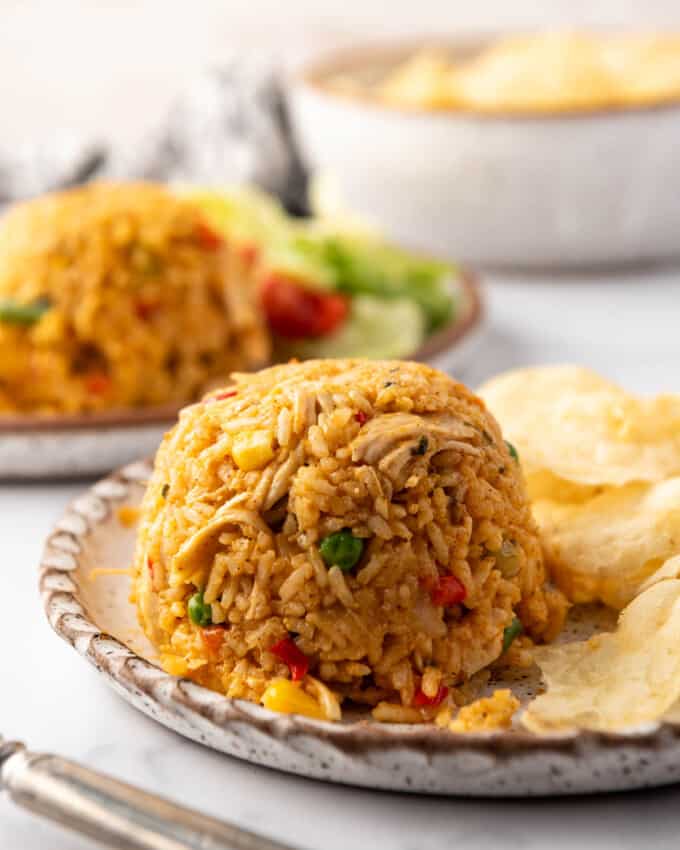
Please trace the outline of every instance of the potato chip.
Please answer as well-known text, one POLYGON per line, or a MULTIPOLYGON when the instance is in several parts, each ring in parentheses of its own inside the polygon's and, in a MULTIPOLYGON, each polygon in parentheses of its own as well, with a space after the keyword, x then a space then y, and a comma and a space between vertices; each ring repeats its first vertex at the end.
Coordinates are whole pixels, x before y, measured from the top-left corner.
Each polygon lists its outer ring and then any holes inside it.
POLYGON ((518 449, 523 468, 530 481, 536 473, 547 471, 558 479, 581 485, 623 485, 633 482, 657 482, 680 473, 680 395, 665 395, 650 399, 637 398, 588 370, 571 366, 555 366, 512 371, 489 381, 480 389, 480 394, 500 423, 505 435, 518 449))
POLYGON ((618 78, 627 102, 637 104, 656 103, 680 96, 680 38, 674 34, 657 34, 650 35, 628 34, 616 36, 602 41, 603 57, 607 65, 618 78))
POLYGON ((541 470, 529 474, 525 473, 528 494, 532 501, 548 500, 560 503, 575 504, 581 504, 593 498, 608 489, 601 485, 588 485, 578 484, 558 477, 547 470, 541 470))
POLYGON ((677 704, 680 697, 680 579, 660 581, 641 594, 622 612, 616 632, 597 635, 587 641, 539 648, 533 653, 547 685, 547 692, 532 700, 522 718, 525 727, 535 732, 548 732, 574 728, 611 731, 634 727, 660 719, 670 711, 677 715, 677 704))
POLYGON ((595 40, 587 36, 574 33, 547 33, 540 36, 517 36, 501 40, 484 51, 460 71, 459 78, 463 104, 474 110, 496 110, 541 112, 568 109, 592 108, 593 104, 618 102, 620 95, 618 83, 603 59, 601 48, 595 40))
POLYGON ((680 701, 678 701, 666 712, 664 714, 662 718, 664 722, 673 724, 680 725, 680 701))
MULTIPOLYGON (((517 34, 494 40, 479 50, 456 55, 441 49, 427 48, 412 55, 391 71, 374 89, 376 94, 389 103, 408 108, 460 108, 483 113, 513 112, 536 113, 597 109, 671 102, 680 96, 680 37, 676 34, 657 33, 600 35, 565 31, 523 35, 517 34)), ((364 85, 357 76, 347 73, 332 76, 333 86, 350 93, 361 91, 364 85)))
POLYGON ((669 559, 665 562, 654 572, 648 577, 638 589, 638 593, 642 593, 653 585, 663 580, 680 578, 680 554, 669 559))
POLYGON ((632 484, 618 488, 609 488, 595 497, 581 503, 565 504, 541 499, 533 504, 534 515, 539 526, 545 557, 554 579, 571 601, 579 603, 598 601, 619 609, 625 606, 639 591, 642 584, 671 557, 680 554, 680 476, 654 485, 632 484))
POLYGON ((377 92, 386 102, 413 108, 452 108, 458 105, 459 98, 455 81, 455 73, 445 52, 432 49, 419 52, 393 71, 383 82, 377 92))

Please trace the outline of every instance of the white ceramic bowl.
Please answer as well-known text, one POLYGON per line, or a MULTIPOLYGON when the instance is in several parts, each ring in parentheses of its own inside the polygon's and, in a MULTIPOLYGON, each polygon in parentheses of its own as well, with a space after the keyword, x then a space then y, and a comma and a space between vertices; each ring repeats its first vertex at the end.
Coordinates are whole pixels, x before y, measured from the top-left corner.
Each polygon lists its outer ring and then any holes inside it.
MULTIPOLYGON (((400 110, 360 97, 339 94, 325 84, 330 74, 367 76, 410 55, 415 46, 385 49, 369 48, 335 53, 311 65, 290 80, 289 95, 293 124, 305 159, 314 172, 333 175, 345 205, 381 225, 392 238, 417 248, 481 266, 570 267, 668 260, 680 256, 680 204, 677 191, 680 180, 680 104, 651 108, 635 108, 568 115, 526 116, 485 116, 472 113, 400 110)), ((457 49, 469 51, 472 44, 462 42, 457 49)))

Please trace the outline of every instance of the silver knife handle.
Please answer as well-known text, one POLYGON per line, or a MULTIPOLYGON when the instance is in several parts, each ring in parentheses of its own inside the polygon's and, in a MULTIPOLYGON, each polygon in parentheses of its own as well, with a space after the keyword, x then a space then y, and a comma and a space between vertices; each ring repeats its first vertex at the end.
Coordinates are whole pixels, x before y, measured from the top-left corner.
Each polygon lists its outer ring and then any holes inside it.
POLYGON ((289 846, 283 845, 156 796, 57 756, 29 752, 20 744, 0 741, 0 790, 6 790, 14 803, 118 850, 294 850, 289 846))

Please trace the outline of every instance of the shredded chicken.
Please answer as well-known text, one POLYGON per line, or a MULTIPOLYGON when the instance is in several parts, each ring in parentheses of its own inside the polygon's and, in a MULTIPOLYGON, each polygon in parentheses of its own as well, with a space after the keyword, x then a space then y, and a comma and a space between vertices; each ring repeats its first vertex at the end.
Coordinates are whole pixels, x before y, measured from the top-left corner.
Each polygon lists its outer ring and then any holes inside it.
POLYGON ((192 573, 194 565, 204 563, 205 548, 216 542, 220 531, 228 525, 250 526, 269 535, 271 531, 259 513, 239 507, 236 499, 239 503, 243 500, 238 496, 223 505, 208 522, 186 540, 177 553, 173 562, 173 568, 185 574, 192 573))
POLYGON ((408 476, 408 470, 416 457, 441 451, 452 450, 473 455, 480 455, 480 449, 462 440, 477 437, 476 430, 452 416, 419 416, 407 413, 394 413, 380 416, 368 422, 351 444, 352 460, 377 465, 380 471, 399 488, 403 486, 408 476))

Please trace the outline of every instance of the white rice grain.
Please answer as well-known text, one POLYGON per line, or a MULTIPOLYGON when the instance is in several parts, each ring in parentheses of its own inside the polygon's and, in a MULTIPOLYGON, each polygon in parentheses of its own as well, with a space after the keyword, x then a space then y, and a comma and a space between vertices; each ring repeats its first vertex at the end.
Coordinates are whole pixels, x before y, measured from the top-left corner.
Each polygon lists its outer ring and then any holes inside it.
POLYGON ((355 601, 353 596, 348 586, 343 573, 338 566, 333 565, 328 572, 328 576, 329 586, 340 602, 348 608, 354 607, 355 601))
POLYGON ((310 563, 306 562, 291 573, 281 586, 278 593, 280 600, 287 601, 300 592, 306 582, 312 575, 313 569, 310 563))

